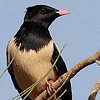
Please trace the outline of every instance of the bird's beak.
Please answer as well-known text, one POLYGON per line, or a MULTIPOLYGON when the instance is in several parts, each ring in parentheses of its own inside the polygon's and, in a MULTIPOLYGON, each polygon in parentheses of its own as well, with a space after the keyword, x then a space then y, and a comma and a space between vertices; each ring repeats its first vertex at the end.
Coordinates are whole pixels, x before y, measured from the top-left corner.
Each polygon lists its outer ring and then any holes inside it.
POLYGON ((71 14, 70 13, 70 12, 66 10, 60 10, 55 13, 57 13, 62 16, 63 15, 71 14))

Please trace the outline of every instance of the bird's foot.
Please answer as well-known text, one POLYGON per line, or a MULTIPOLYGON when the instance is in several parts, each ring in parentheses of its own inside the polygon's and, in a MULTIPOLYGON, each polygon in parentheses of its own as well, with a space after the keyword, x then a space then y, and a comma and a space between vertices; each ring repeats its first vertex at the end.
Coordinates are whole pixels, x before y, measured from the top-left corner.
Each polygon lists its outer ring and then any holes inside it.
POLYGON ((47 82, 47 92, 50 96, 56 91, 53 86, 54 81, 51 79, 49 79, 45 82, 47 82))

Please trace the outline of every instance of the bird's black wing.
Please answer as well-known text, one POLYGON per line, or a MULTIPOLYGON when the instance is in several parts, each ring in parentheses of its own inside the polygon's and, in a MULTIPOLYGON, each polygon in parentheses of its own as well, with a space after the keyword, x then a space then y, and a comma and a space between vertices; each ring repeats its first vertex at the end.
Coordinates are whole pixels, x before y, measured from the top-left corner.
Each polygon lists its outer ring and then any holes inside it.
MULTIPOLYGON (((57 71, 59 75, 60 76, 67 72, 67 69, 64 61, 62 57, 60 56, 55 66, 55 68, 57 71)), ((72 100, 72 96, 71 87, 70 81, 66 83, 62 89, 63 89, 63 92, 66 88, 67 92, 62 96, 61 100, 72 100)), ((58 56, 59 54, 59 52, 56 45, 55 44, 54 42, 54 51, 52 57, 52 62, 54 62, 58 56)))
MULTIPOLYGON (((20 94, 22 92, 21 88, 19 86, 17 83, 13 72, 13 64, 10 65, 10 67, 8 68, 8 71, 10 75, 13 83, 13 82, 14 86, 20 94)), ((7 47, 6 55, 7 55, 7 67, 10 62, 12 59, 10 58, 10 53, 8 52, 8 47, 7 47)), ((25 100, 31 100, 28 96, 25 100)), ((22 98, 24 98, 25 97, 25 95, 22 98)), ((9 46, 9 45, 8 45, 9 46)))

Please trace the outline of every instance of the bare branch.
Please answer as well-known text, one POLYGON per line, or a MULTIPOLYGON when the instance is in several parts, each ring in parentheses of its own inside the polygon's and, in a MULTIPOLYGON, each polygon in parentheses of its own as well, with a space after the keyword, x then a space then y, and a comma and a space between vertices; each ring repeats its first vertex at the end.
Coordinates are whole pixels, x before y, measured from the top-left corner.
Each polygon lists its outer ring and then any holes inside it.
POLYGON ((100 77, 99 79, 92 90, 88 99, 89 100, 95 100, 95 98, 97 94, 100 89, 100 77))
MULTIPOLYGON (((91 64, 95 63, 96 60, 98 60, 99 62, 100 58, 100 50, 98 51, 93 55, 86 59, 80 62, 70 70, 66 73, 62 75, 62 76, 58 78, 59 79, 55 81, 54 84, 54 88, 57 89, 62 83, 63 85, 63 83, 70 72, 71 72, 71 74, 68 78, 68 80, 69 80, 75 76, 80 70, 91 64)), ((44 97, 46 100, 47 96, 47 91, 45 90, 34 100, 44 100, 44 97)))

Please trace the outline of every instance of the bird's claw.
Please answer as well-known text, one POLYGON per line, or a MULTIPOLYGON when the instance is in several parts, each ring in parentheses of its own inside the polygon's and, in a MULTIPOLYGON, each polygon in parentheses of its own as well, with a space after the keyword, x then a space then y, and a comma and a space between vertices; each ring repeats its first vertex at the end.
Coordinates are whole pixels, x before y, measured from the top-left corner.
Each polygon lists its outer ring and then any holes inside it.
POLYGON ((47 92, 50 96, 51 95, 56 91, 53 87, 53 85, 54 81, 51 79, 50 79, 46 81, 47 83, 47 92))

